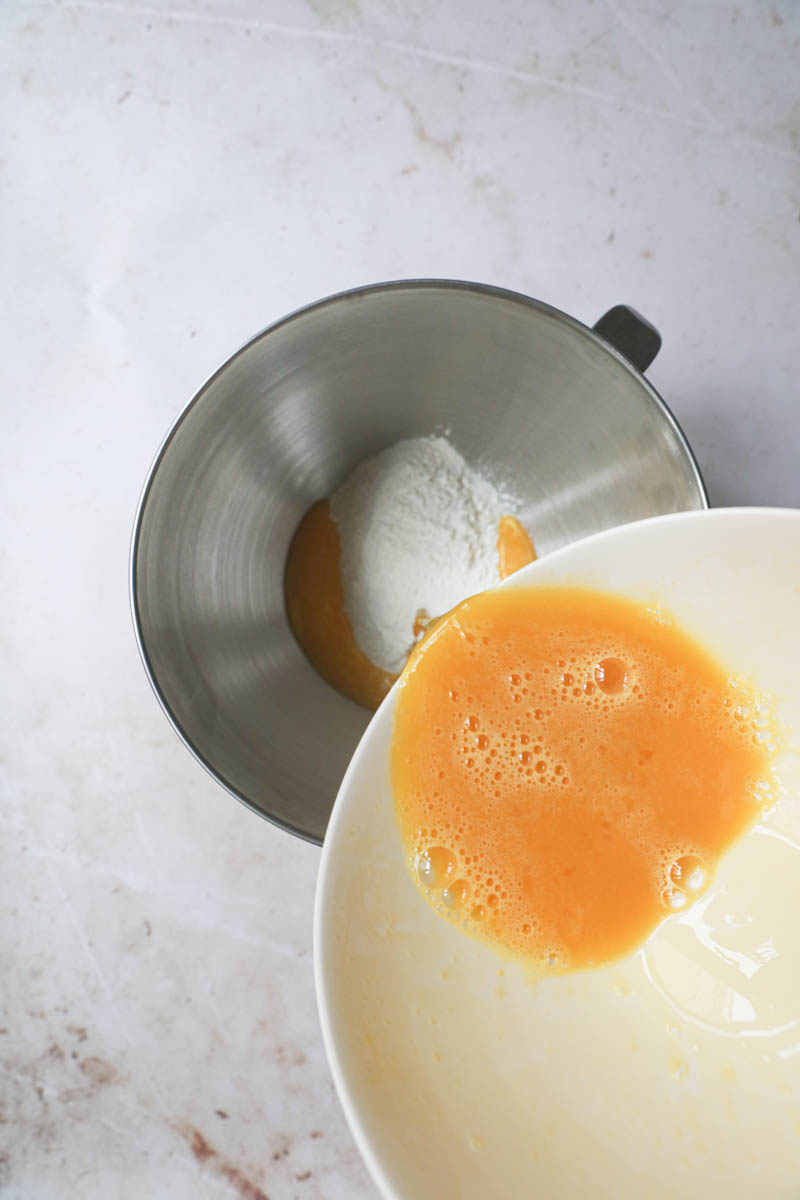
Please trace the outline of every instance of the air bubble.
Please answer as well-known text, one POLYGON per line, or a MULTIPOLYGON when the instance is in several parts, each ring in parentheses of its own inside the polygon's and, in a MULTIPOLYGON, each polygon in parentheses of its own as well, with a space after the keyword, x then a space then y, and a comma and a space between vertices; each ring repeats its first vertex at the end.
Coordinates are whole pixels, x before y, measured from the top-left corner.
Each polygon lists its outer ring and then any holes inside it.
POLYGON ((528 751, 521 751, 517 756, 518 760, 521 764, 526 765, 532 762, 532 754, 528 751))
POLYGON ((673 863, 669 873, 672 884, 681 889, 696 893, 702 889, 706 882, 706 872, 704 862, 692 854, 680 858, 673 863))
POLYGON ((477 904, 472 910, 470 915, 474 921, 479 921, 485 918, 486 910, 483 905, 477 904))
POLYGON ((489 745, 489 739, 487 735, 483 734, 480 734, 475 737, 474 742, 478 749, 485 750, 489 745))
POLYGON ((464 903, 468 895, 469 887, 466 881, 462 879, 458 879, 447 885, 442 892, 442 901, 449 909, 457 909, 464 903))
POLYGON ((609 695, 616 695, 623 691, 627 682, 627 665, 621 660, 614 657, 609 657, 601 660, 594 668, 594 680, 600 690, 609 695))
POLYGON ((424 851, 419 857, 417 863, 417 871, 421 882, 427 887, 442 887, 455 872, 456 864, 455 856, 446 847, 436 846, 424 851))
POLYGON ((466 728, 474 732, 479 729, 479 723, 477 717, 473 715, 471 715, 466 718, 465 723, 466 728))
POLYGON ((686 906, 686 897, 684 893, 671 887, 667 887, 662 891, 661 898, 664 907, 671 911, 678 911, 686 906))

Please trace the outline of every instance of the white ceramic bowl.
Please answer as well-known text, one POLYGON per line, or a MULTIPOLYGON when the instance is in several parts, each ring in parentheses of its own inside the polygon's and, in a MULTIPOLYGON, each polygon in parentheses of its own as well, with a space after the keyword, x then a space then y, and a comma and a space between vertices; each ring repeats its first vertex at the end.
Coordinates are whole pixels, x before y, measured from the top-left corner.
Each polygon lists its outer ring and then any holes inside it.
MULTIPOLYGON (((645 1018, 635 981, 652 968, 650 949, 627 964, 532 986, 519 966, 509 964, 434 914, 408 877, 393 814, 387 767, 394 699, 392 692, 372 720, 343 779, 324 844, 315 908, 315 970, 321 1026, 335 1082, 352 1133, 382 1196, 394 1200, 505 1197, 637 1197, 786 1195, 756 1151, 782 1118, 755 1078, 743 1101, 707 1102, 711 1088, 690 1047, 718 1038, 748 1036, 746 1024, 711 1033, 688 999, 663 994, 663 1016, 675 1011, 676 1038, 689 1038, 683 1056, 688 1080, 647 1048, 636 1044, 645 1018), (606 1022, 621 1004, 629 1004, 623 1034, 606 1035, 606 1022), (721 1166, 710 1151, 724 1137, 728 1157, 721 1166), (688 1139, 666 1133, 685 1126, 688 1139)), ((659 603, 722 660, 776 696, 780 721, 800 730, 800 510, 732 509, 665 516, 610 530, 559 550, 518 573, 506 586, 552 584, 587 586, 659 603)), ((750 1079, 738 1060, 733 1074, 750 1079)))

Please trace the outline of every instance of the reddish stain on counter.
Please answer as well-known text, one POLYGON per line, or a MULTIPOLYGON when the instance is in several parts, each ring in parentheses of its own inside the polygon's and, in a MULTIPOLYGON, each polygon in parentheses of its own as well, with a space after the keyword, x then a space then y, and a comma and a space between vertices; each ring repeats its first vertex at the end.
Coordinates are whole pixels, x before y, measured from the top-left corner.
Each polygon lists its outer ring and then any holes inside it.
POLYGON ((219 1153, 195 1127, 187 1125, 178 1125, 178 1130, 187 1141, 194 1157, 200 1163, 206 1165, 212 1172, 232 1185, 236 1190, 241 1200, 269 1200, 268 1195, 249 1179, 245 1175, 242 1171, 219 1153))

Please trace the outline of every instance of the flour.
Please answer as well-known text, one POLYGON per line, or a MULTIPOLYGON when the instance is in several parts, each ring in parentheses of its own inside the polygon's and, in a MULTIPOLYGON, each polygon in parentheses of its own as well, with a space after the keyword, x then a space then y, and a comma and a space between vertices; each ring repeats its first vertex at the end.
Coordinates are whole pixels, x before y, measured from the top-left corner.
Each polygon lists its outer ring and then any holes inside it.
POLYGON ((499 518, 509 511, 508 500, 471 468, 444 437, 405 439, 360 464, 330 499, 330 514, 338 528, 341 546, 340 569, 345 605, 356 640, 363 652, 380 668, 399 673, 416 638, 414 626, 420 609, 432 617, 440 616, 464 598, 499 582, 497 542, 499 518))

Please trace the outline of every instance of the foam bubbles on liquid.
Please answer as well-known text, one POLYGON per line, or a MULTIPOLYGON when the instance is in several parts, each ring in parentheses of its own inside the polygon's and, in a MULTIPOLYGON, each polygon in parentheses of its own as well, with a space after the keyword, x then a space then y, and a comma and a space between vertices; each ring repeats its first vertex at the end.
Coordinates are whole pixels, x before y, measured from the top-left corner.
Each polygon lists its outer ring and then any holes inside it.
MULTIPOLYGON (((690 906, 707 886, 717 862, 714 854, 706 862, 701 844, 672 837, 658 849, 643 793, 657 782, 665 767, 658 745, 645 742, 621 765, 614 733, 638 711, 658 713, 658 728, 679 727, 689 704, 693 723, 712 739, 723 732, 757 748, 775 739, 770 707, 741 681, 733 681, 724 702, 703 687, 687 694, 685 678, 673 664, 661 662, 648 644, 610 633, 598 639, 561 635, 562 655, 536 661, 516 638, 492 638, 490 626, 475 620, 461 645, 477 646, 476 659, 442 677, 442 705, 430 701, 411 749, 410 764, 430 758, 432 783, 417 788, 415 804, 408 807, 396 791, 399 813, 406 811, 413 829, 427 828, 428 835, 416 837, 411 860, 421 887, 442 914, 499 941, 508 950, 544 961, 554 953, 561 970, 571 966, 570 951, 538 917, 536 879, 523 888, 516 853, 507 859, 504 840, 492 831, 509 827, 510 813, 537 811, 547 823, 566 806, 584 809, 596 846, 616 848, 620 829, 642 859, 649 861, 653 905, 664 916, 690 906), (453 800, 443 769, 464 793, 459 833, 443 822, 443 812, 453 800), (616 814, 605 832, 600 829, 606 809, 616 814), (436 827, 443 844, 432 844, 436 827)), ((750 786, 753 809, 768 805, 774 796, 771 782, 761 777, 750 786)), ((444 642, 445 627, 415 669, 419 679, 444 642)), ((407 679, 404 704, 415 681, 407 679)), ((571 880, 568 866, 557 878, 571 880)))

